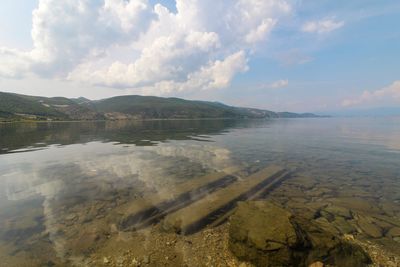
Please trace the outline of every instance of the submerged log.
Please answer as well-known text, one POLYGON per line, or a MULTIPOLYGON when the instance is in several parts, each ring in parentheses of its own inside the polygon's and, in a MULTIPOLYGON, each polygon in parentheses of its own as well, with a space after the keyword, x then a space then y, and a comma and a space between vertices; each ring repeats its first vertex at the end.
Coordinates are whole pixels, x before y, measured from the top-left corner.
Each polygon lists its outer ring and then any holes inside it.
POLYGON ((163 230, 172 231, 184 234, 190 234, 195 232, 201 228, 217 220, 220 214, 224 214, 233 209, 238 201, 244 200, 255 194, 284 174, 286 170, 277 166, 270 166, 253 174, 242 180, 235 182, 227 187, 208 195, 200 200, 186 207, 166 216, 162 224, 163 230))
MULTIPOLYGON (((291 172, 283 172, 282 175, 277 175, 275 179, 270 179, 268 184, 259 191, 252 195, 248 196, 247 200, 258 200, 263 199, 273 190, 277 187, 285 180, 289 178, 291 174, 291 172)), ((224 214, 216 216, 218 218, 210 224, 211 227, 215 227, 220 225, 226 222, 233 213, 234 213, 235 209, 232 209, 224 214)))
POLYGON ((228 185, 237 180, 236 174, 241 168, 237 166, 232 166, 223 170, 190 180, 186 182, 179 184, 173 188, 162 190, 154 194, 141 199, 136 200, 119 211, 123 216, 119 224, 119 228, 122 230, 131 230, 143 227, 155 222, 170 212, 172 212, 189 204, 220 188, 228 185))

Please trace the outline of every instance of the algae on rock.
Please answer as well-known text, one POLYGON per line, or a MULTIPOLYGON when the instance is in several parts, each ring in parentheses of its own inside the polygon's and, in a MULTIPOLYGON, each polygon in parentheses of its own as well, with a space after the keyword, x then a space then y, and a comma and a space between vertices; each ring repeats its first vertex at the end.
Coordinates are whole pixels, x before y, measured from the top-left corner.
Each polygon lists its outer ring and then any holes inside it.
POLYGON ((234 214, 231 216, 229 234, 230 238, 229 243, 230 250, 241 260, 251 262, 257 266, 307 266, 317 261, 336 266, 364 266, 371 261, 369 257, 360 246, 341 239, 334 227, 330 228, 320 222, 308 220, 299 216, 295 216, 280 207, 267 201, 249 201, 247 202, 240 202, 234 214))

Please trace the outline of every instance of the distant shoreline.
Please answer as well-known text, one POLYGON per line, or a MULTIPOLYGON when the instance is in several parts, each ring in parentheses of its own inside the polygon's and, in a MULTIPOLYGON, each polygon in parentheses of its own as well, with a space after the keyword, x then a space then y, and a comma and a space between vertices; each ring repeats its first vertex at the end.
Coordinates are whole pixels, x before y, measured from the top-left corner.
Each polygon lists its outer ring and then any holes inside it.
POLYGON ((320 116, 310 113, 276 112, 262 109, 230 106, 219 102, 188 100, 177 98, 167 98, 151 96, 128 95, 120 96, 94 101, 80 98, 76 99, 71 99, 63 97, 52 97, 54 98, 23 95, 0 92, 0 120, 3 122, 12 122, 21 121, 25 122, 70 121, 126 120, 190 120, 194 119, 198 120, 205 119, 249 119, 286 118, 317 117, 320 116))
POLYGON ((69 123, 74 122, 78 123, 87 122, 120 122, 125 121, 123 122, 130 121, 184 121, 207 120, 265 120, 288 119, 308 119, 327 118, 331 118, 331 116, 321 116, 317 117, 296 117, 290 118, 280 117, 274 118, 276 117, 270 118, 234 118, 230 117, 212 118, 173 118, 161 119, 157 118, 149 119, 131 119, 109 120, 54 120, 50 121, 40 120, 25 120, 5 121, 0 121, 0 124, 26 123, 69 123))

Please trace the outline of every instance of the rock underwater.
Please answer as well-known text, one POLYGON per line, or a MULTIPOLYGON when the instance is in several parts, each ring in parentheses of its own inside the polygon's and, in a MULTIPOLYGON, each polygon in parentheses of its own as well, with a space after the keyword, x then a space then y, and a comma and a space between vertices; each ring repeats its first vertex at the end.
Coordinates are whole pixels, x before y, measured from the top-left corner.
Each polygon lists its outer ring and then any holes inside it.
POLYGON ((367 253, 359 246, 344 240, 316 221, 311 221, 301 217, 292 215, 291 213, 272 203, 267 201, 249 201, 247 202, 240 202, 236 210, 230 219, 229 234, 229 247, 239 260, 251 262, 257 266, 308 266, 316 262, 320 262, 331 265, 345 267, 350 267, 365 266, 372 262, 367 253))

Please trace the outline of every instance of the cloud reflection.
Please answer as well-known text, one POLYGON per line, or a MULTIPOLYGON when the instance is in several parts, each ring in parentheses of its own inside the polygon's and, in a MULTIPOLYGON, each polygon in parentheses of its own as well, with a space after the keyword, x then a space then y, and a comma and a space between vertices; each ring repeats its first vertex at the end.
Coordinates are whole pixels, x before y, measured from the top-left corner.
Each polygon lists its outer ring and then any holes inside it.
POLYGON ((71 145, 63 147, 52 147, 46 150, 17 154, 7 154, 7 160, 0 165, 6 172, 0 176, 0 182, 9 203, 32 198, 43 198, 42 206, 44 226, 58 259, 64 262, 68 260, 76 265, 83 260, 74 248, 69 231, 85 231, 85 225, 81 222, 86 221, 95 226, 97 218, 106 217, 107 210, 111 210, 111 204, 132 200, 134 194, 145 192, 156 192, 170 188, 178 183, 214 170, 221 170, 233 164, 230 151, 224 148, 211 145, 205 145, 189 142, 180 142, 163 143, 149 147, 125 146, 108 143, 91 142, 85 145, 71 145), (83 225, 80 230, 72 226, 74 221, 78 222, 83 225))

